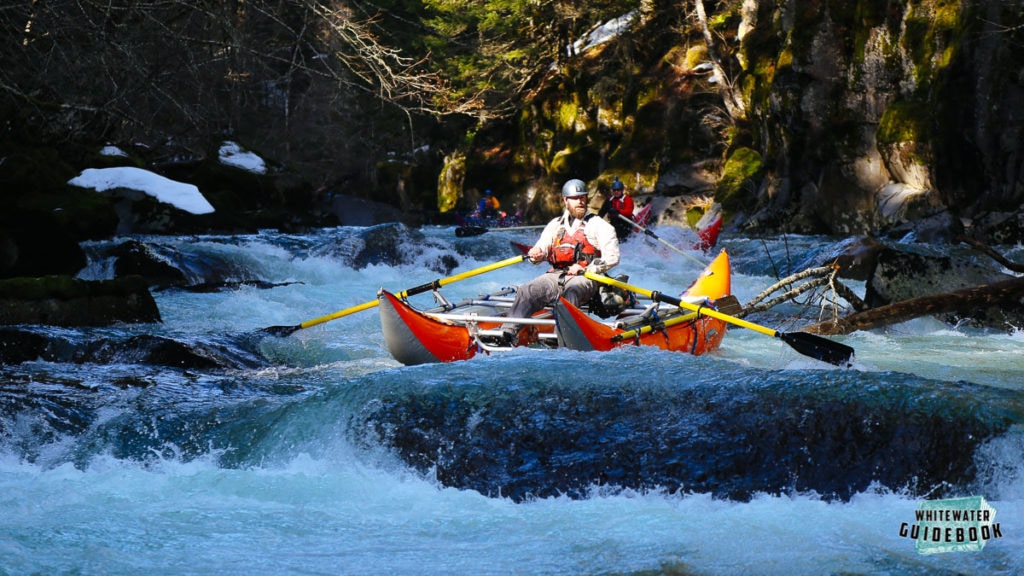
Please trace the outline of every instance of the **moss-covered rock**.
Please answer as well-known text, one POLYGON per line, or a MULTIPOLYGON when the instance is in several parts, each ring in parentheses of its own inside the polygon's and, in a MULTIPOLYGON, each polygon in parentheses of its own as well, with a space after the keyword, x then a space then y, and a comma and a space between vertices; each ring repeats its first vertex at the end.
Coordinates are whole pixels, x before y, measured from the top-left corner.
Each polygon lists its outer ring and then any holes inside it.
MULTIPOLYGON (((724 168, 731 151, 747 148, 762 156, 760 171, 737 188, 733 172, 725 175, 721 200, 739 206, 764 229, 838 234, 861 233, 891 223, 879 215, 878 191, 888 185, 933 189, 956 216, 988 223, 987 213, 1019 212, 1024 204, 1024 127, 1019 104, 1024 98, 1024 30, 1019 2, 942 0, 705 3, 713 51, 689 14, 674 3, 644 3, 629 29, 597 47, 567 56, 538 22, 529 22, 522 36, 502 38, 497 68, 477 67, 475 48, 496 45, 492 23, 473 32, 481 41, 456 49, 444 38, 421 38, 424 29, 449 30, 465 25, 459 10, 425 13, 409 4, 406 24, 427 18, 398 36, 413 47, 433 46, 436 69, 452 72, 456 92, 479 97, 472 112, 427 118, 314 83, 295 93, 294 105, 271 107, 260 97, 261 115, 244 114, 237 108, 179 106, 181 111, 206 109, 202 124, 140 112, 134 123, 35 99, 0 104, 6 123, 0 130, 0 200, 19 211, 53 212, 73 238, 97 237, 122 222, 122 229, 163 233, 246 232, 261 228, 299 229, 338 222, 323 197, 343 193, 388 204, 422 221, 428 212, 467 209, 484 189, 496 190, 504 206, 520 206, 533 221, 559 209, 556 190, 567 177, 579 177, 599 189, 611 174, 633 175, 638 191, 675 195, 695 193, 674 176, 697 164, 724 168), (70 207, 64 183, 79 168, 119 163, 148 168, 199 187, 218 211, 205 217, 174 212, 153 203, 117 204, 123 217, 112 216, 118 199, 76 191, 83 202, 70 207), (280 161, 273 174, 256 175, 218 164, 216 150, 224 125, 280 161), (136 140, 150 141, 123 160, 98 155, 107 139, 136 140), (460 178, 446 173, 445 154, 465 159, 460 178), (507 63, 517 73, 502 78, 507 63)), ((606 6, 559 23, 559 44, 618 9, 606 6)), ((0 262, 24 251, 8 235, 0 241, 0 262)), ((120 46, 116 34, 94 36, 96 49, 120 46)), ((36 94, 15 75, 13 94, 36 94)), ((88 94, 72 91, 71 101, 89 102, 88 94)), ((210 94, 210 86, 197 86, 197 94, 210 94)), ((129 98, 116 109, 131 110, 129 98)))
POLYGON ((438 208, 441 213, 452 211, 458 207, 459 200, 462 195, 462 188, 465 175, 465 157, 461 154, 454 154, 445 159, 444 166, 438 178, 438 208))
POLYGON ((742 211, 755 203, 753 180, 761 171, 763 162, 761 155, 754 150, 746 147, 740 147, 732 153, 726 161, 723 172, 715 193, 715 200, 720 203, 725 211, 734 213, 742 211))
POLYGON ((159 311, 145 281, 138 276, 104 281, 86 281, 66 276, 47 276, 39 278, 17 278, 0 281, 0 325, 37 324, 60 326, 105 326, 117 323, 144 323, 161 321, 159 311))

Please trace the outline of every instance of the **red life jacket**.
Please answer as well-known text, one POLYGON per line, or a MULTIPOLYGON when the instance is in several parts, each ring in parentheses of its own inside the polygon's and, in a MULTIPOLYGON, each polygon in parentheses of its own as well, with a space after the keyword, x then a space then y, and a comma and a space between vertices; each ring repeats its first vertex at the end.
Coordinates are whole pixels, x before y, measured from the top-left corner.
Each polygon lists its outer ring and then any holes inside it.
POLYGON ((617 212, 632 220, 634 207, 632 200, 626 195, 624 194, 620 197, 612 197, 610 200, 612 208, 617 212))
POLYGON ((600 256, 600 251, 587 238, 585 234, 586 222, 596 214, 586 214, 583 219, 583 223, 573 234, 568 234, 564 222, 557 232, 548 253, 547 258, 554 268, 559 269, 567 268, 575 264, 586 266, 596 258, 600 256))

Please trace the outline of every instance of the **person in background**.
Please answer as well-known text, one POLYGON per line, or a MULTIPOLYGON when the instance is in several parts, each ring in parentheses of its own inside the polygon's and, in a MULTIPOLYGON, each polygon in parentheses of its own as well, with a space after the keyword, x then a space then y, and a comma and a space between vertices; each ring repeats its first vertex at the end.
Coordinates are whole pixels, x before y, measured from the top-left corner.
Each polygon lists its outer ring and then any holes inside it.
MULTIPOLYGON (((620 259, 619 242, 614 228, 603 219, 588 211, 588 195, 585 184, 581 180, 571 179, 565 183, 562 189, 564 208, 563 214, 550 221, 543 230, 539 239, 526 255, 531 263, 549 262, 550 268, 544 273, 518 288, 508 316, 514 318, 526 318, 554 302, 560 294, 574 305, 582 306, 591 300, 599 290, 599 283, 585 277, 583 272, 605 273, 618 264, 620 259)), ((517 345, 519 325, 507 323, 502 325, 503 338, 506 344, 517 345)))
POLYGON ((610 222, 614 228, 619 241, 625 240, 633 230, 633 226, 618 215, 626 218, 631 222, 633 221, 634 203, 633 199, 625 193, 624 185, 616 175, 611 186, 611 196, 607 199, 599 212, 599 216, 608 216, 610 222))
POLYGON ((499 215, 500 203, 491 190, 487 189, 478 204, 478 210, 482 218, 497 218, 499 215))

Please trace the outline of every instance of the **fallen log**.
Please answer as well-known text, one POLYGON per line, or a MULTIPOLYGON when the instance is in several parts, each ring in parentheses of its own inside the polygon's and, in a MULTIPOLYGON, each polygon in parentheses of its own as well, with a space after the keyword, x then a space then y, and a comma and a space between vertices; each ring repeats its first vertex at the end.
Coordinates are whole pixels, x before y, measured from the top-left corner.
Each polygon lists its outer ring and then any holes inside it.
POLYGON ((823 335, 843 335, 859 330, 867 330, 901 322, 922 316, 951 313, 969 315, 981 309, 1011 305, 1020 308, 1024 294, 1024 278, 1016 278, 990 284, 963 289, 947 293, 917 297, 877 307, 832 321, 827 321, 804 328, 806 332, 823 335))

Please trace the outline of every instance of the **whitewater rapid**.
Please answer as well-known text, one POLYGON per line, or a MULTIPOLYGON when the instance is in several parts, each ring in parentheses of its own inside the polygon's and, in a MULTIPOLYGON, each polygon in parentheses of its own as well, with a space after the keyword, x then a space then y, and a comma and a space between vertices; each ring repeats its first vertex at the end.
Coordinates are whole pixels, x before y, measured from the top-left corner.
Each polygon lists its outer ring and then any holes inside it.
MULTIPOLYGON (((704 574, 940 573, 1015 574, 1024 570, 1023 336, 950 326, 924 319, 839 339, 857 350, 855 367, 843 371, 801 356, 778 340, 748 331, 731 329, 718 352, 698 358, 654 350, 622 350, 595 357, 581 352, 526 350, 449 365, 405 367, 389 358, 374 311, 361 312, 281 339, 250 339, 263 326, 290 325, 374 299, 378 287, 396 291, 512 256, 509 240, 530 241, 529 233, 493 232, 457 240, 449 227, 396 232, 405 249, 389 262, 365 261, 368 229, 342 228, 306 234, 141 239, 204 279, 215 269, 224 281, 260 280, 277 285, 269 289, 246 284, 220 291, 154 290, 163 323, 82 330, 40 329, 67 357, 0 367, 0 573, 159 574, 499 574, 689 573, 704 574), (1002 535, 977 552, 922 555, 899 531, 923 502, 953 495, 981 495, 995 509, 1002 535), (114 351, 135 336, 155 334, 223 355, 229 368, 199 369, 140 362, 127 346, 105 363, 73 360, 92 343, 107 340, 114 351), (943 474, 929 465, 962 463, 965 479, 933 485, 903 481, 943 474), (904 456, 872 465, 869 452, 904 456), (871 481, 889 473, 899 484, 871 481), (897 429, 906 442, 884 435, 897 429)), ((734 264, 734 292, 744 302, 775 281, 774 269, 788 259, 794 267, 830 245, 828 238, 790 237, 783 239, 722 238, 734 264)), ((684 288, 700 266, 663 248, 636 238, 625 245, 622 269, 634 284, 654 289, 684 288)), ((523 282, 541 270, 524 263, 443 288, 452 300, 523 282)), ((83 277, 109 275, 110 263, 97 256, 83 277)), ((683 244, 688 232, 664 227, 658 236, 683 244)), ((429 293, 413 302, 431 304, 429 293)))

